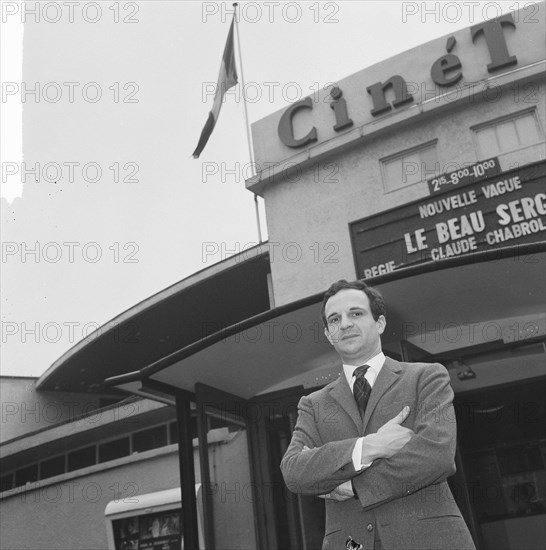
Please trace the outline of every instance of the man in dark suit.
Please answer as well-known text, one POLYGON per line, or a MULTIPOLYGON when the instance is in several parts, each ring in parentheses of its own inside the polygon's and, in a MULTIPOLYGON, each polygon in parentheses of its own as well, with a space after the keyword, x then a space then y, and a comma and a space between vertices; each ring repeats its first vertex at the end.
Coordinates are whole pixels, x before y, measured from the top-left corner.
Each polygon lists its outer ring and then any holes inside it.
POLYGON ((326 500, 326 526, 323 549, 341 550, 353 544, 367 550, 475 550, 473 541, 446 482, 447 477, 455 473, 456 425, 452 403, 453 395, 447 370, 441 364, 403 363, 385 357, 381 350, 381 337, 386 325, 386 310, 381 294, 361 281, 337 281, 325 294, 321 313, 327 337, 342 359, 344 372, 336 381, 300 400, 298 420, 289 446, 280 466, 288 488, 295 493, 318 495, 326 500))

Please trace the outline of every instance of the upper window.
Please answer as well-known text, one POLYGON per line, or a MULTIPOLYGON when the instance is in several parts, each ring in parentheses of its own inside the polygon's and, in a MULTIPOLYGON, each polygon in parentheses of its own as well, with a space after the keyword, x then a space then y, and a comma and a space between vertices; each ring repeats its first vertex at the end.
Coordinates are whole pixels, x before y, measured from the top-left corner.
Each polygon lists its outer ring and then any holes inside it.
POLYGON ((40 479, 44 479, 65 473, 65 455, 59 455, 52 458, 46 460, 40 463, 40 479))
POLYGON ((480 158, 487 158, 492 157, 538 143, 545 138, 541 135, 540 127, 534 110, 524 112, 504 117, 473 128, 478 152, 480 158))
POLYGON ((38 464, 34 464, 29 466, 21 468, 15 472, 15 485, 20 486, 24 485, 28 482, 36 482, 38 479, 38 464))
POLYGON ((99 450, 99 463, 101 463, 130 455, 130 441, 129 437, 126 437, 113 440, 99 445, 98 452, 99 450))
POLYGON ((133 434, 133 452, 142 452, 147 450, 161 447, 167 445, 167 425, 162 425, 156 427, 137 432, 133 434))
POLYGON ((437 174, 438 168, 438 160, 435 142, 413 148, 381 160, 381 167, 385 191, 388 192, 423 181, 437 174))
POLYGON ((97 463, 96 458, 96 446, 92 445, 84 448, 78 449, 67 454, 67 470, 68 472, 88 467, 93 465, 97 463))

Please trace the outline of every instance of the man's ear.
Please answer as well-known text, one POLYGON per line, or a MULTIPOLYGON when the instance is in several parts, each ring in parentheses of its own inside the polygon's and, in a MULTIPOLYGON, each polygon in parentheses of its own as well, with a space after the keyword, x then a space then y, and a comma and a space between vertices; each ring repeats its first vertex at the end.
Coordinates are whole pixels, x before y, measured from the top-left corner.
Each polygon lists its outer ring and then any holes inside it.
POLYGON ((381 315, 380 315, 376 322, 376 324, 378 329, 378 333, 381 334, 383 333, 386 327, 386 321, 385 316, 381 315))

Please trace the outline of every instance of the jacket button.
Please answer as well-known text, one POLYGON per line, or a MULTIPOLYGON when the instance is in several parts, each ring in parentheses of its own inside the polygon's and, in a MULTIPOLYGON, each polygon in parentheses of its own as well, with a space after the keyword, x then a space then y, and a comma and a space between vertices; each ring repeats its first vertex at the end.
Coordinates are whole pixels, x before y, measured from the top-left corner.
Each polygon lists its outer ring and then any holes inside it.
POLYGON ((367 525, 367 531, 370 532, 373 530, 373 526, 371 523, 367 525))

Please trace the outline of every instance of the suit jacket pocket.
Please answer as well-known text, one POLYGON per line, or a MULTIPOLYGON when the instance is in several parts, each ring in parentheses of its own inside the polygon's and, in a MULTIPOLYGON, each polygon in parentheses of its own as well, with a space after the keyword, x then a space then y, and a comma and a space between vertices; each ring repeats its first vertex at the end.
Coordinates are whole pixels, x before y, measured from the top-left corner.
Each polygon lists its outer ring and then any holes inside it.
POLYGON ((342 529, 336 529, 325 534, 322 545, 322 550, 338 550, 344 547, 339 539, 342 538, 342 529))
POLYGON ((446 519, 453 518, 462 519, 462 515, 459 514, 449 513, 440 514, 442 513, 435 513, 437 514, 423 515, 418 515, 417 518, 420 521, 424 521, 446 519))

